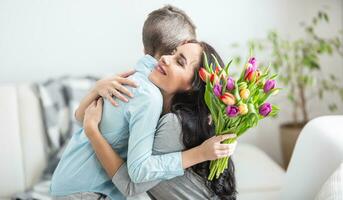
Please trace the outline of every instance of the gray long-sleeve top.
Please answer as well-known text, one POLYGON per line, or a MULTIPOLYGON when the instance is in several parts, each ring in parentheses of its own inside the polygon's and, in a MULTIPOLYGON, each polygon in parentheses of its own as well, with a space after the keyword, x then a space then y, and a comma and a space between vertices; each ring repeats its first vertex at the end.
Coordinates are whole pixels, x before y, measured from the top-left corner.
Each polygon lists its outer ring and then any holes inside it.
MULTIPOLYGON (((129 176, 126 163, 124 163, 118 170, 111 180, 117 188, 126 196, 133 196, 146 191, 152 199, 164 200, 163 199, 169 200, 172 199, 178 200, 191 199, 197 200, 204 199, 218 199, 205 185, 205 180, 190 169, 185 170, 184 176, 179 176, 169 180, 159 180, 140 183, 136 183, 132 182, 129 176)), ((161 117, 158 124, 155 135, 153 149, 153 154, 162 154, 184 150, 181 135, 181 125, 176 115, 171 113, 169 113, 161 117)))

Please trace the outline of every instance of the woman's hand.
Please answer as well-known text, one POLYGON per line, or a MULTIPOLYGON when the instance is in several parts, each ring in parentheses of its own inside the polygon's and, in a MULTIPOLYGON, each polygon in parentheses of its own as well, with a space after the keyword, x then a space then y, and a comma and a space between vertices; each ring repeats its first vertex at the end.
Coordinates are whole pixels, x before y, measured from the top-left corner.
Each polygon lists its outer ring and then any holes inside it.
POLYGON ((112 149, 112 147, 103 136, 99 130, 98 126, 101 120, 102 114, 103 102, 103 98, 98 98, 100 99, 95 100, 86 108, 84 118, 84 129, 85 133, 89 140, 95 152, 98 159, 108 175, 110 179, 111 179, 120 167, 125 161, 112 149))
POLYGON ((85 111, 84 120, 83 126, 86 134, 89 139, 91 137, 98 132, 98 126, 101 120, 103 103, 103 99, 102 98, 98 98, 98 99, 93 101, 87 108, 85 111))
POLYGON ((237 137, 236 136, 236 134, 225 134, 227 135, 214 136, 208 139, 201 144, 200 147, 201 150, 205 160, 214 160, 225 157, 230 156, 233 154, 237 144, 237 141, 234 142, 230 144, 222 144, 221 142, 228 139, 237 137))
MULTIPOLYGON (((107 98, 114 106, 119 105, 113 100, 112 96, 114 95, 120 99, 120 97, 124 97, 120 92, 124 93, 129 91, 126 88, 121 85, 124 84, 129 85, 135 87, 136 87, 136 84, 132 81, 126 78, 136 72, 134 70, 130 70, 128 71, 123 73, 116 76, 111 77, 102 79, 96 82, 95 87, 89 92, 87 94, 81 101, 79 106, 78 107, 75 112, 75 118, 78 122, 83 123, 85 111, 87 108, 92 102, 100 97, 107 98)), ((128 96, 130 96, 130 93, 127 93, 128 96)))
POLYGON ((135 70, 129 70, 129 71, 113 76, 106 78, 101 79, 97 81, 93 90, 96 94, 110 101, 112 105, 117 106, 118 106, 118 104, 112 97, 113 95, 124 102, 128 102, 127 96, 132 98, 133 94, 126 88, 122 85, 128 85, 132 87, 138 87, 136 83, 131 80, 130 81, 127 77, 135 73, 135 70))

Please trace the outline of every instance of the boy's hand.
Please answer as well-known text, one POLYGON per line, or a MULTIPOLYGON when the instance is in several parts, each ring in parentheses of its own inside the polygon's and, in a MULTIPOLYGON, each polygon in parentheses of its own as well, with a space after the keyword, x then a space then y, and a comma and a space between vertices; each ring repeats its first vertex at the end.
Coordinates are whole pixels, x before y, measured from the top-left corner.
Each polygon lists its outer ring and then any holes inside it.
POLYGON ((101 79, 97 81, 93 90, 97 94, 102 97, 105 98, 110 101, 112 105, 117 106, 118 106, 118 104, 112 97, 114 96, 123 101, 124 102, 128 102, 128 99, 123 95, 125 95, 132 98, 133 94, 126 88, 122 85, 128 85, 132 87, 138 87, 138 85, 134 82, 133 81, 128 79, 127 77, 135 73, 135 70, 132 69, 123 73, 113 76, 101 79))

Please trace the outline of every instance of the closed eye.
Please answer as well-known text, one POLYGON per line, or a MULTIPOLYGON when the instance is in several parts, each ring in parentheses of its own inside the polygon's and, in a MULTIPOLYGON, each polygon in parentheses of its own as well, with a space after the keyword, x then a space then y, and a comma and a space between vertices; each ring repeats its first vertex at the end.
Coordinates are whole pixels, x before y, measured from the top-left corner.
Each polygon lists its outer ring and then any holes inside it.
POLYGON ((180 66, 184 67, 184 64, 179 58, 177 62, 180 66))
POLYGON ((187 65, 187 60, 185 56, 183 55, 185 54, 180 53, 180 57, 181 57, 185 65, 186 63, 187 65))

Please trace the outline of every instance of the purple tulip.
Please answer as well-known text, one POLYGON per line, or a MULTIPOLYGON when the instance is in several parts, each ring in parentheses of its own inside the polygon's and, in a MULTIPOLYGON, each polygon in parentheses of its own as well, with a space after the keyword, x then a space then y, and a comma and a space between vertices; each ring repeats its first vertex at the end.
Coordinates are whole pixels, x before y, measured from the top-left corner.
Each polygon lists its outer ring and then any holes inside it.
POLYGON ((267 80, 265 83, 264 88, 263 88, 265 93, 267 93, 271 90, 275 88, 276 84, 276 81, 274 80, 267 80))
POLYGON ((222 89, 220 84, 215 84, 213 90, 214 90, 214 94, 218 97, 220 97, 222 93, 222 89))
POLYGON ((265 117, 269 115, 268 114, 272 111, 272 107, 270 103, 265 103, 261 105, 259 109, 259 113, 263 116, 265 117))
POLYGON ((228 106, 226 109, 226 114, 230 117, 235 117, 237 116, 239 112, 239 108, 236 106, 228 106))
POLYGON ((251 57, 248 62, 249 63, 256 69, 257 67, 257 62, 255 57, 251 57))
POLYGON ((233 78, 231 77, 230 77, 227 79, 227 83, 226 88, 230 91, 234 89, 235 87, 235 82, 233 78))

